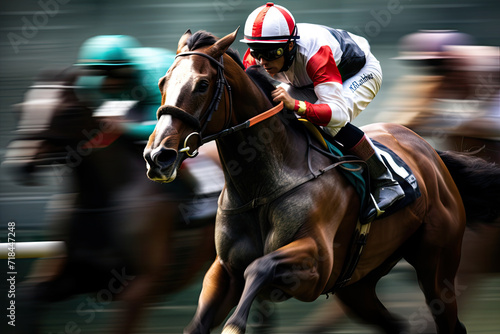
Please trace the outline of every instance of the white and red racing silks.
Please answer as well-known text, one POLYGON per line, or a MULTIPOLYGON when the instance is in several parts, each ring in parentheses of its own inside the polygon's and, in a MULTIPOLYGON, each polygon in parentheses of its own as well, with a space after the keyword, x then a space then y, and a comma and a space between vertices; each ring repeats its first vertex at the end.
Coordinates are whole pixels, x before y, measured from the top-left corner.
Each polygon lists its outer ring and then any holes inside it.
MULTIPOLYGON (((305 101, 306 107, 304 112, 306 118, 316 124, 322 126, 341 127, 351 120, 347 105, 343 95, 342 83, 360 71, 365 64, 366 58, 370 53, 370 48, 366 39, 343 30, 334 29, 321 25, 298 23, 297 28, 300 38, 293 41, 298 44, 295 59, 289 69, 275 75, 274 79, 291 85, 297 88, 312 86, 318 99, 314 104, 305 101)), ((258 61, 253 58, 248 49, 243 60, 245 67, 258 64, 258 61)))

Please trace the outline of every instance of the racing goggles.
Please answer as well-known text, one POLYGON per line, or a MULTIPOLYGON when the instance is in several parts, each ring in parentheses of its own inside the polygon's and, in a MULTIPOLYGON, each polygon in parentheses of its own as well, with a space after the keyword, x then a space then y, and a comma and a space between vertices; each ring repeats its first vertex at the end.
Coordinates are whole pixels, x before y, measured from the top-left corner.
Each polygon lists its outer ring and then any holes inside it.
POLYGON ((284 50, 283 46, 275 49, 250 49, 250 53, 253 58, 257 60, 263 59, 267 61, 272 61, 277 59, 283 56, 284 54, 284 50))

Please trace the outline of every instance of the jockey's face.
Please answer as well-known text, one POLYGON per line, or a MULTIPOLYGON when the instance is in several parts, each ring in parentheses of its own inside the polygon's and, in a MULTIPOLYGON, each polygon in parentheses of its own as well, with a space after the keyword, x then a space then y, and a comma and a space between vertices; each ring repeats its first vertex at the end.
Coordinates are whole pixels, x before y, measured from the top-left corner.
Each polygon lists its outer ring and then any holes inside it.
POLYGON ((293 42, 291 43, 278 45, 277 47, 273 48, 259 48, 253 45, 248 45, 250 46, 251 54, 271 76, 275 75, 283 68, 285 61, 284 55, 287 53, 283 50, 287 47, 290 52, 293 46, 293 42))
POLYGON ((259 59, 260 62, 262 67, 272 76, 276 75, 281 69, 284 65, 284 58, 283 56, 279 58, 274 60, 267 60, 263 58, 259 59))

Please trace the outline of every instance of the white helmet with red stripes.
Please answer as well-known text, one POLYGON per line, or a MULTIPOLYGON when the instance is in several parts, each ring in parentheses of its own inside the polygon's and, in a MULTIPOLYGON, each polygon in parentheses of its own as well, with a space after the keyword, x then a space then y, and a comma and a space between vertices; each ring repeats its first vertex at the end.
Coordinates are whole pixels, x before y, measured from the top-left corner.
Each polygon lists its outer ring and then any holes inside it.
POLYGON ((286 43, 291 40, 298 39, 295 20, 292 14, 285 8, 270 2, 254 10, 249 16, 246 21, 244 31, 244 38, 240 42, 247 43, 262 43, 267 44, 282 43, 286 43))

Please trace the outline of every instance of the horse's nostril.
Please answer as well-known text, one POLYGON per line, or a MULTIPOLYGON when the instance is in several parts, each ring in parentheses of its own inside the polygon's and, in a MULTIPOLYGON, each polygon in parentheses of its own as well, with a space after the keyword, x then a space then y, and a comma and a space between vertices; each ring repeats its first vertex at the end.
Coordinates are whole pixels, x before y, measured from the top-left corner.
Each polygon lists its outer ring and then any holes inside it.
POLYGON ((152 158, 155 163, 161 168, 165 168, 173 164, 174 163, 177 156, 177 152, 175 150, 162 147, 152 153, 152 158))

